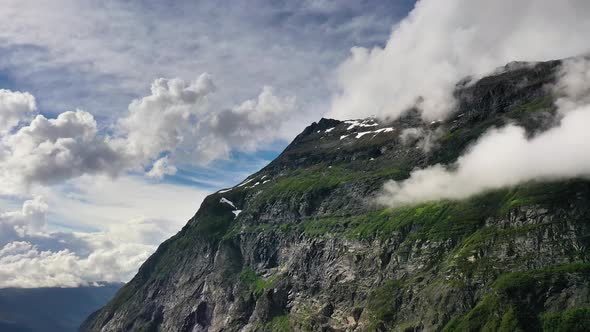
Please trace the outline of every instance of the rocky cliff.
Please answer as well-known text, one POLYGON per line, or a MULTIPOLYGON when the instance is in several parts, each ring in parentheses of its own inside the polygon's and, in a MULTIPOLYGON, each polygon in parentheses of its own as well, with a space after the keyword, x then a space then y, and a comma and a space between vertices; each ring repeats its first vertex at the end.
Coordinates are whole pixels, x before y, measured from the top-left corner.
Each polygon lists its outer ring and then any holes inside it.
POLYGON ((523 125, 532 136, 558 122, 549 85, 554 81, 559 60, 527 66, 513 66, 476 82, 463 82, 458 85, 456 111, 447 119, 425 124, 414 111, 392 122, 371 119, 348 121, 323 119, 305 129, 276 160, 237 186, 207 196, 197 213, 178 234, 164 242, 109 304, 88 318, 81 331, 446 331, 583 330, 590 326, 590 263, 588 259, 590 235, 590 183, 583 179, 548 183, 532 183, 487 193, 462 201, 440 201, 393 209, 377 205, 374 199, 385 181, 407 179, 411 170, 439 163, 451 164, 487 129, 511 122, 523 125))

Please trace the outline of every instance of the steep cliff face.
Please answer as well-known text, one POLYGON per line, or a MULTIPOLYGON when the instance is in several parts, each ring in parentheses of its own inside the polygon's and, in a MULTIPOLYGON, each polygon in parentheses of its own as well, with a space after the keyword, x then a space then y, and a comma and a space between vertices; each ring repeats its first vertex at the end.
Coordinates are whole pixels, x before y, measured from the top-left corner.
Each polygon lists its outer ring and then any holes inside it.
POLYGON ((236 186, 208 196, 197 213, 178 234, 165 242, 109 304, 91 316, 82 327, 83 331, 398 331, 552 330, 569 329, 576 324, 588 324, 590 313, 590 263, 588 259, 590 200, 590 183, 584 180, 529 184, 488 193, 462 201, 442 201, 392 209, 375 204, 375 197, 385 181, 407 179, 411 170, 439 163, 450 164, 488 128, 514 122, 525 126, 531 135, 556 123, 556 115, 548 85, 553 82, 558 61, 513 69, 457 88, 457 111, 446 120, 425 124, 412 112, 390 124, 370 119, 345 122, 323 119, 304 130, 274 162, 236 186))

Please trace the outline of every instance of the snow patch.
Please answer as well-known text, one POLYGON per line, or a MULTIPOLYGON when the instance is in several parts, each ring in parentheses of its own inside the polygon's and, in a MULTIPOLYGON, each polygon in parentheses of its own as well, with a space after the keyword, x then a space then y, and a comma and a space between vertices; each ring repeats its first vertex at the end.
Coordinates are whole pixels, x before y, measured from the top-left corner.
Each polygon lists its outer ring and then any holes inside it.
POLYGON ((243 211, 241 210, 233 210, 232 213, 234 213, 235 217, 236 217, 243 211))
POLYGON ((389 127, 387 128, 383 128, 376 130, 372 131, 362 132, 357 133, 356 137, 357 139, 360 138, 365 135, 370 134, 374 134, 376 135, 383 132, 384 133, 390 132, 394 131, 394 128, 389 127))
POLYGON ((246 180, 237 186, 237 187, 241 187, 245 185, 254 180, 254 178, 246 180))
POLYGON ((326 133, 328 133, 335 129, 337 127, 331 127, 333 128, 326 129, 325 132, 326 133))
POLYGON ((348 136, 350 135, 343 135, 340 137, 340 141, 341 140, 347 137, 348 136))
POLYGON ((224 203, 229 205, 233 207, 235 209, 236 209, 236 205, 235 207, 234 203, 223 197, 220 199, 220 203, 224 203))
POLYGON ((234 189, 232 188, 234 187, 222 190, 220 190, 216 193, 225 193, 230 191, 234 189))
POLYGON ((249 186, 245 188, 249 189, 253 188, 260 184, 260 181, 257 181, 257 182, 250 186, 249 186))
POLYGON ((365 120, 361 121, 355 120, 351 120, 343 121, 347 124, 349 124, 349 127, 347 127, 347 130, 350 130, 356 127, 371 127, 378 126, 378 123, 375 123, 374 120, 370 119, 365 120))

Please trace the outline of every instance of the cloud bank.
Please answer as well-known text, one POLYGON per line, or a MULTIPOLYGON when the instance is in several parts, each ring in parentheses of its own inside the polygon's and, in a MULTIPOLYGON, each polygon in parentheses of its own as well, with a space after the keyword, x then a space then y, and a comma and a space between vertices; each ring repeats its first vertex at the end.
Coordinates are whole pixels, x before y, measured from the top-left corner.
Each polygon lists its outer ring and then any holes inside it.
POLYGON ((0 287, 76 287, 82 285, 92 285, 97 281, 127 281, 135 274, 138 268, 155 250, 161 242, 179 230, 187 219, 191 216, 206 193, 190 188, 161 183, 151 184, 126 176, 113 181, 107 177, 85 176, 67 185, 68 193, 45 189, 45 198, 38 196, 23 202, 21 207, 0 214, 0 287), (47 221, 54 215, 67 216, 72 220, 57 219, 63 225, 73 224, 79 230, 64 232, 47 221))
POLYGON ((116 177, 127 171, 145 172, 150 177, 160 179, 167 175, 174 175, 177 170, 176 162, 186 165, 205 165, 215 160, 229 157, 231 151, 254 151, 261 145, 286 136, 280 127, 294 117, 297 110, 294 97, 277 97, 271 87, 264 87, 257 98, 244 101, 233 108, 219 111, 208 106, 208 99, 217 90, 210 75, 203 74, 193 81, 185 81, 181 79, 158 79, 153 82, 150 95, 131 101, 126 114, 120 118, 110 132, 101 132, 93 115, 83 110, 68 111, 49 119, 40 113, 30 120, 37 112, 35 98, 28 93, 0 90, 0 179, 4 185, 0 189, 0 195, 27 194, 31 185, 50 185, 84 175, 105 175, 116 177))
POLYGON ((154 238, 161 240, 163 236, 171 234, 170 230, 163 230, 166 224, 158 220, 139 220, 123 223, 104 232, 86 233, 69 233, 50 232, 47 228, 47 219, 48 205, 40 196, 24 202, 21 210, 6 212, 0 215, 0 287, 75 287, 81 285, 89 285, 93 281, 113 281, 126 280, 155 248, 154 238))
POLYGON ((394 28, 385 47, 365 48, 353 48, 351 57, 338 68, 336 80, 338 91, 334 96, 329 116, 342 119, 357 118, 375 115, 384 118, 395 118, 409 108, 416 106, 423 111, 423 117, 432 120, 443 118, 453 107, 454 100, 452 94, 455 84, 469 74, 478 77, 514 60, 537 61, 564 58, 583 53, 589 50, 587 39, 581 31, 590 31, 590 2, 583 0, 560 1, 546 0, 525 0, 516 2, 507 0, 490 1, 454 0, 447 1, 419 0, 411 13, 394 28))
POLYGON ((451 168, 440 164, 424 169, 413 171, 407 180, 400 182, 391 181, 385 184, 383 192, 378 200, 385 205, 395 206, 444 199, 462 199, 486 191, 515 185, 529 181, 542 180, 552 180, 590 176, 590 134, 588 127, 590 123, 590 61, 586 58, 577 58, 565 62, 553 91, 557 97, 556 104, 562 117, 559 125, 528 139, 524 128, 513 125, 487 131, 451 168))

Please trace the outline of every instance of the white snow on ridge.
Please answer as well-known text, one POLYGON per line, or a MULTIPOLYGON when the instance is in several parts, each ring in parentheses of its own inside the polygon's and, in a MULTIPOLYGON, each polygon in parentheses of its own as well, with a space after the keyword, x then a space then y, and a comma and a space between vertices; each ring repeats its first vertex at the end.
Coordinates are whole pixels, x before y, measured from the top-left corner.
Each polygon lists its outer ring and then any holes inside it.
POLYGON ((347 137, 348 136, 350 135, 343 135, 340 137, 340 141, 341 140, 347 137))
POLYGON ((246 187, 249 188, 247 189, 253 188, 260 184, 259 180, 258 182, 257 182, 251 186, 246 187))
POLYGON ((224 203, 229 205, 233 207, 235 209, 236 209, 236 205, 235 207, 234 203, 223 197, 220 199, 220 203, 224 203))
POLYGON ((234 210, 231 212, 235 214, 235 218, 236 217, 243 211, 241 210, 234 210))
POLYGON ((374 131, 361 132, 357 133, 356 137, 357 139, 360 138, 365 135, 370 134, 375 134, 375 135, 383 132, 384 133, 390 132, 394 131, 394 129, 390 127, 386 128, 382 128, 374 131))
POLYGON ((325 132, 328 133, 335 129, 337 127, 331 127, 333 128, 326 129, 325 132))
POLYGON ((378 123, 375 123, 373 120, 369 119, 367 120, 360 121, 354 120, 348 120, 343 122, 350 125, 351 126, 347 127, 347 130, 350 130, 356 127, 371 127, 378 126, 378 123))
POLYGON ((216 193, 225 193, 230 191, 234 189, 232 188, 234 187, 222 190, 220 190, 216 193))
POLYGON ((246 180, 237 186, 237 187, 241 187, 245 185, 254 180, 254 178, 246 180))

